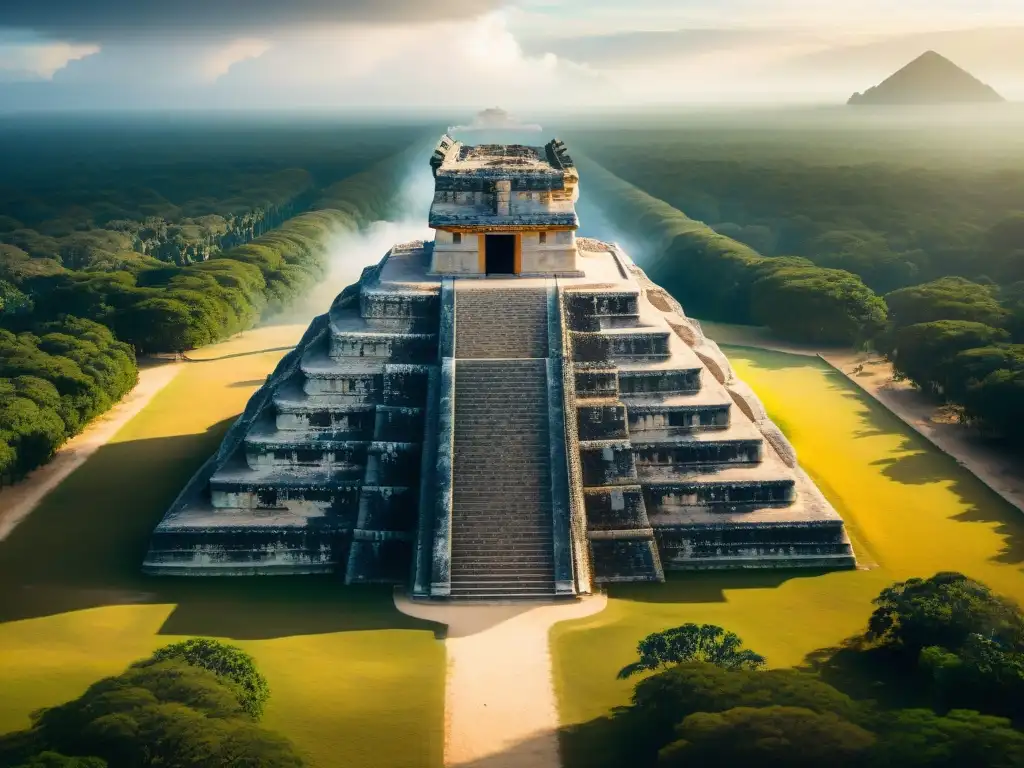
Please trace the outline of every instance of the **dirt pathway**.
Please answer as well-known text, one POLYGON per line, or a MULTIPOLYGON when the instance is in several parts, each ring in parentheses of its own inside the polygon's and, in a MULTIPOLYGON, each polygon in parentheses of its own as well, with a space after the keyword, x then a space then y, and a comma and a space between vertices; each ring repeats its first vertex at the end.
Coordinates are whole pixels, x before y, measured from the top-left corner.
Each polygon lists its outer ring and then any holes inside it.
POLYGON ((567 603, 451 604, 415 603, 396 595, 396 608, 409 615, 447 624, 448 673, 445 708, 445 767, 450 768, 560 768, 558 733, 559 722, 552 678, 549 632, 555 623, 599 613, 607 603, 603 595, 567 603))
POLYGON ((45 496, 118 432, 123 426, 143 409, 179 372, 182 364, 168 363, 140 369, 138 384, 115 406, 91 422, 84 431, 62 446, 51 461, 30 473, 23 481, 0 490, 0 542, 7 538, 13 529, 35 509, 45 496))

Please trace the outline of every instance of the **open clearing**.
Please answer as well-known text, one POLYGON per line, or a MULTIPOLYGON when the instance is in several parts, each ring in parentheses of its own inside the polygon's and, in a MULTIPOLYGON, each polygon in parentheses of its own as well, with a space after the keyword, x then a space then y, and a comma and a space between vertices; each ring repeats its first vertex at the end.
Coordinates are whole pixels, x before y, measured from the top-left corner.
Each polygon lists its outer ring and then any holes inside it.
MULTIPOLYGON (((687 622, 712 622, 737 632, 751 648, 766 655, 773 666, 799 665, 813 651, 833 646, 864 628, 877 592, 893 581, 954 569, 986 582, 994 589, 1024 602, 1024 517, 954 461, 909 428, 844 377, 817 358, 769 351, 726 347, 737 374, 754 388, 770 414, 795 445, 802 464, 844 517, 864 570, 829 573, 762 571, 674 574, 664 586, 614 586, 606 610, 592 617, 555 626, 551 632, 556 684, 562 725, 579 725, 606 714, 612 707, 628 703, 634 682, 615 680, 618 669, 635 659, 635 644, 648 633, 687 622)), ((562 738, 567 767, 576 768, 589 764, 581 739, 569 733, 562 738)))
POLYGON ((445 653, 432 624, 401 615, 393 606, 390 588, 343 588, 334 577, 299 577, 283 579, 151 579, 138 574, 151 530, 187 479, 217 447, 222 434, 285 352, 260 352, 296 343, 303 326, 279 326, 250 332, 192 355, 200 362, 182 364, 180 373, 134 418, 41 502, 0 547, 0 732, 26 727, 31 711, 73 698, 101 677, 115 673, 160 646, 194 634, 232 640, 253 654, 273 689, 264 723, 293 739, 311 766, 440 766, 442 760, 445 653))

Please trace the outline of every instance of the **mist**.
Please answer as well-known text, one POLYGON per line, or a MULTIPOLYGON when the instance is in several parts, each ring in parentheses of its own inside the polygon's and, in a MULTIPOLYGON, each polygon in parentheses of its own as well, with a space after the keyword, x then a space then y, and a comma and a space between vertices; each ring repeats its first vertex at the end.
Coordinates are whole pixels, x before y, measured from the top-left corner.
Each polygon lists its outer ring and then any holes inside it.
POLYGON ((363 270, 378 263, 394 245, 415 240, 433 240, 433 232, 427 225, 429 208, 433 195, 433 181, 429 169, 422 161, 410 166, 395 202, 395 215, 388 219, 375 221, 359 231, 343 231, 331 236, 328 247, 329 269, 327 277, 311 289, 306 297, 287 311, 271 318, 265 324, 308 323, 313 317, 327 312, 336 296, 346 287, 358 281, 363 270))
POLYGON ((597 239, 605 242, 618 244, 634 260, 642 260, 653 246, 636 233, 628 234, 622 229, 616 226, 592 194, 588 194, 587 184, 581 184, 580 198, 576 206, 580 224, 577 236, 597 239))

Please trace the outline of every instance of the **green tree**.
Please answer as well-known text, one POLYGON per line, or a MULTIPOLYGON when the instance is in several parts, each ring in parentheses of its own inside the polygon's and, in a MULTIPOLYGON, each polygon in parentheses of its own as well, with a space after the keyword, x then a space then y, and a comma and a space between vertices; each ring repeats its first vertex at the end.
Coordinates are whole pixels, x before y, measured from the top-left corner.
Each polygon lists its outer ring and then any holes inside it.
POLYGON ((866 230, 830 230, 810 239, 807 245, 815 264, 822 267, 845 270, 861 277, 868 286, 877 291, 888 291, 913 281, 918 271, 917 265, 913 261, 893 252, 885 236, 881 233, 866 230))
POLYGON ((787 338, 814 343, 843 344, 859 343, 872 338, 885 326, 886 304, 866 286, 857 275, 840 270, 811 267, 783 267, 769 272, 754 283, 751 292, 751 312, 755 321, 768 326, 787 338))
POLYGON ((8 460, 11 465, 0 469, 0 474, 18 478, 49 460, 66 438, 65 425, 56 412, 49 408, 39 406, 31 400, 17 395, 17 388, 11 380, 0 379, 0 438, 14 453, 8 460))
POLYGON ((673 664, 692 661, 703 661, 729 669, 761 669, 765 664, 765 658, 751 650, 742 648, 742 640, 735 634, 715 625, 688 623, 682 626, 650 634, 639 642, 637 649, 640 659, 619 671, 618 678, 624 679, 644 671, 655 671, 673 664))
POLYGON ((0 279, 0 318, 6 316, 11 317, 31 313, 33 306, 31 299, 22 292, 14 285, 4 280, 0 279))
POLYGON ((991 346, 1005 342, 1008 338, 1006 331, 975 322, 944 320, 906 326, 898 329, 888 337, 890 348, 888 353, 897 375, 908 378, 923 389, 943 395, 950 390, 955 391, 962 375, 956 361, 959 353, 971 349, 991 346))
POLYGON ((815 676, 790 669, 778 669, 759 671, 725 668, 703 662, 683 662, 639 681, 634 690, 629 731, 645 743, 644 750, 657 750, 671 741, 674 729, 685 717, 698 712, 720 712, 737 707, 761 707, 775 705, 805 708, 820 713, 830 712, 850 721, 860 723, 868 718, 869 710, 815 676))
POLYGON ((945 277, 938 280, 897 290, 886 295, 885 300, 889 308, 889 318, 896 328, 923 323, 945 320, 979 323, 994 327, 1002 327, 1008 319, 1010 313, 1001 306, 989 287, 958 277, 945 277))
POLYGON ((968 349, 958 353, 951 362, 948 375, 949 383, 948 393, 951 398, 960 403, 964 403, 969 388, 983 381, 992 374, 1002 370, 1009 371, 1024 370, 1024 344, 997 344, 997 345, 968 349))
POLYGON ((1004 219, 991 228, 987 236, 987 244, 990 258, 993 263, 993 275, 999 278, 1004 284, 1024 280, 1024 213, 1016 213, 1004 219))
POLYGON ((960 650, 972 635, 981 635, 997 640, 1007 649, 1024 650, 1024 617, 1016 603, 991 591, 988 587, 959 573, 943 571, 927 579, 915 578, 896 583, 882 591, 873 602, 876 607, 869 621, 868 632, 870 638, 912 654, 915 659, 922 649, 931 646, 940 646, 955 652, 960 650))
POLYGON ((182 352, 212 341, 214 337, 187 305, 172 298, 148 298, 117 314, 113 322, 119 337, 123 338, 139 350, 150 353, 167 352, 182 352))
POLYGON ((209 670, 236 687, 239 701, 245 711, 255 719, 259 719, 270 694, 269 686, 265 678, 258 670, 252 657, 239 648, 214 640, 202 638, 192 638, 157 650, 149 660, 140 664, 145 665, 173 659, 179 659, 189 664, 209 670))
POLYGON ((831 713, 820 713, 800 707, 770 706, 761 708, 740 707, 717 713, 698 713, 688 716, 677 729, 679 739, 660 751, 658 765, 664 768, 703 766, 710 768, 731 768, 746 765, 768 768, 819 768, 824 765, 841 767, 861 765, 876 741, 872 733, 831 713))
POLYGON ((888 713, 870 764, 876 768, 1004 768, 1019 768, 1024 765, 1024 734, 1014 729, 1007 719, 984 715, 968 710, 952 710, 942 717, 930 710, 910 709, 888 713))
POLYGON ((1019 717, 1019 703, 1024 695, 1024 654, 984 635, 973 633, 955 653, 941 647, 933 646, 922 650, 919 661, 921 667, 930 677, 935 704, 939 709, 962 708, 978 709, 993 714, 1019 717))
POLYGON ((6 747, 18 749, 29 743, 65 755, 94 755, 104 760, 113 768, 220 768, 224 766, 249 766, 263 768, 296 768, 303 764, 289 741, 259 726, 244 710, 238 698, 238 686, 228 678, 178 658, 133 666, 120 675, 98 681, 77 699, 35 714, 31 730, 21 738, 0 740, 0 764, 14 764, 6 747))
POLYGON ((1018 368, 1014 370, 999 370, 990 374, 980 381, 968 386, 963 402, 966 411, 969 415, 990 426, 993 430, 1019 445, 1024 443, 1024 436, 1017 427, 1024 422, 1024 369, 1018 368))
POLYGON ((638 682, 633 695, 633 704, 646 711, 664 713, 666 718, 678 724, 685 716, 698 711, 715 712, 740 706, 766 706, 772 704, 803 707, 819 712, 832 712, 850 720, 857 720, 863 716, 860 706, 848 696, 813 675, 791 669, 756 670, 728 668, 705 662, 690 661, 678 664, 638 682))
POLYGON ((108 408, 131 389, 137 381, 137 368, 134 355, 128 346, 117 341, 105 326, 78 318, 65 317, 60 320, 35 326, 34 331, 16 334, 0 328, 0 442, 6 447, 0 450, 0 482, 19 478, 50 458, 67 437, 75 434, 92 418, 108 408))
POLYGON ((19 284, 27 278, 58 274, 65 270, 56 258, 34 257, 15 244, 0 242, 0 278, 9 281, 14 284, 19 284))

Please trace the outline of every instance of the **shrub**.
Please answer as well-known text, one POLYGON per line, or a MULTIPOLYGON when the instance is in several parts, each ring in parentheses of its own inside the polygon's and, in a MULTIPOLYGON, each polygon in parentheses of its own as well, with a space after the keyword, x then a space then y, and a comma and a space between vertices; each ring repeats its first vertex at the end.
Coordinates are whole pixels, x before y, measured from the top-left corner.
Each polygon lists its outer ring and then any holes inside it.
POLYGON ((167 646, 156 651, 150 659, 139 664, 143 666, 176 659, 197 667, 209 670, 236 688, 238 700, 244 711, 255 719, 262 718, 264 706, 270 695, 269 686, 265 678, 258 670, 252 657, 240 649, 211 639, 195 638, 167 646))

